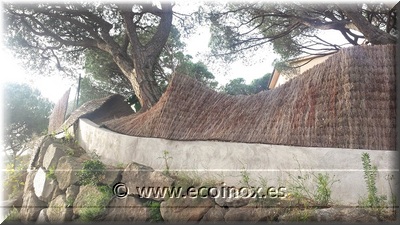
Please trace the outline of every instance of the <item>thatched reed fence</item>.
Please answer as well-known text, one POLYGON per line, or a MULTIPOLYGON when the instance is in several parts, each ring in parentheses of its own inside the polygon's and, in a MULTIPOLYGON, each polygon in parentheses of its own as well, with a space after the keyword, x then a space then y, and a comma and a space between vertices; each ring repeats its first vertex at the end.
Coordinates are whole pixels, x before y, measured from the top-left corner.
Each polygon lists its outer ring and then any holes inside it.
POLYGON ((56 132, 57 129, 62 125, 65 120, 66 113, 68 106, 68 101, 71 89, 69 88, 64 94, 61 98, 56 104, 49 118, 48 133, 49 134, 56 132))
POLYGON ((213 140, 252 143, 260 143, 320 147, 354 148, 359 149, 395 150, 395 46, 360 46, 341 50, 325 61, 279 87, 275 89, 248 96, 231 96, 213 91, 188 76, 180 75, 175 75, 166 91, 158 103, 145 113, 128 116, 106 122, 105 125, 110 129, 120 133, 135 136, 163 138, 177 140, 213 140))
POLYGON ((123 96, 118 94, 114 94, 106 97, 101 98, 89 101, 80 106, 78 109, 74 110, 71 114, 55 131, 57 133, 63 132, 64 129, 69 127, 75 123, 80 118, 87 118, 94 122, 99 124, 106 121, 122 117, 133 114, 134 112, 133 110, 125 100, 123 96))

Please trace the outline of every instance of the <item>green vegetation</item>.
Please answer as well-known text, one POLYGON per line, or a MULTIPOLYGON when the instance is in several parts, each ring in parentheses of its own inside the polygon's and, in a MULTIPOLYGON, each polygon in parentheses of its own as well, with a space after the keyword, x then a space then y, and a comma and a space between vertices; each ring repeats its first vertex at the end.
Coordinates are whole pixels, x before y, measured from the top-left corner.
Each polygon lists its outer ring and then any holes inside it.
POLYGON ((289 189, 289 193, 297 200, 299 205, 303 205, 306 209, 309 206, 327 207, 331 202, 331 188, 333 184, 341 181, 335 178, 335 176, 331 177, 326 173, 324 174, 320 173, 316 174, 313 172, 308 172, 303 174, 297 159, 296 160, 299 166, 299 175, 295 176, 289 173, 287 174, 291 180, 289 189))
POLYGON ((168 155, 170 154, 169 151, 165 150, 164 149, 162 157, 158 157, 164 160, 165 165, 165 169, 164 173, 167 175, 170 175, 170 171, 169 160, 170 160, 173 158, 168 155))
POLYGON ((339 181, 334 178, 335 177, 331 178, 327 173, 324 174, 320 173, 316 174, 312 172, 311 173, 307 173, 303 175, 302 174, 296 177, 290 174, 289 175, 292 181, 292 183, 288 191, 297 199, 299 204, 305 206, 314 205, 320 207, 327 207, 331 202, 331 188, 333 184, 339 181), (312 187, 308 186, 311 182, 312 187))
POLYGON ((314 198, 318 205, 321 206, 327 206, 330 204, 331 200, 331 186, 338 180, 331 180, 328 174, 327 173, 323 174, 322 173, 318 173, 315 177, 317 181, 317 188, 315 198, 314 198))
MULTIPOLYGON (((204 178, 204 177, 195 172, 178 172, 180 173, 171 174, 171 177, 173 177, 175 181, 174 184, 175 187, 179 187, 183 189, 181 190, 184 191, 188 190, 188 188, 193 187, 215 187, 218 182, 216 180, 208 178, 204 178)), ((203 192, 199 193, 198 197, 204 196, 208 193, 204 193, 203 192)), ((201 191, 206 191, 206 189, 202 189, 201 191)))
POLYGON ((70 148, 66 148, 68 149, 65 149, 65 153, 69 156, 74 156, 75 152, 74 149, 70 148))
POLYGON ((113 194, 111 188, 107 186, 97 186, 97 187, 101 194, 94 194, 88 193, 82 201, 85 204, 81 206, 83 207, 82 208, 79 213, 80 217, 78 218, 82 221, 87 222, 91 222, 96 220, 104 213, 109 202, 113 194))
POLYGON ((243 167, 241 173, 240 171, 241 176, 241 180, 240 183, 246 187, 251 187, 250 182, 250 175, 248 171, 243 167))
POLYGON ((149 201, 145 203, 145 206, 149 208, 150 210, 150 222, 159 222, 164 221, 161 215, 160 208, 161 203, 156 201, 149 201))
POLYGON ((93 185, 97 185, 100 179, 104 176, 106 167, 105 166, 99 159, 93 159, 89 160, 86 160, 83 164, 83 169, 77 172, 77 176, 79 177, 79 183, 82 185, 89 185, 89 184, 93 185))
POLYGON ((42 96, 39 90, 31 88, 28 84, 6 83, 4 86, 4 129, 3 144, 5 155, 9 162, 13 163, 15 168, 18 163, 17 158, 29 148, 30 142, 43 133, 47 133, 48 117, 53 106, 53 104, 47 99, 42 96))
POLYGON ((388 206, 387 201, 386 203, 387 197, 388 196, 382 195, 378 196, 376 184, 377 168, 376 166, 371 164, 371 162, 369 154, 364 152, 361 157, 363 166, 364 175, 364 179, 366 183, 368 193, 366 198, 362 198, 360 202, 360 205, 364 207, 369 208, 372 212, 377 214, 378 218, 382 214, 382 210, 388 206))
POLYGON ((16 197, 20 194, 21 194, 24 188, 26 174, 27 174, 26 170, 28 166, 29 160, 29 156, 20 156, 15 159, 16 165, 13 164, 15 163, 10 162, 6 164, 6 171, 4 184, 3 189, 3 193, 5 193, 8 195, 7 198, 12 199, 16 197))
POLYGON ((126 164, 125 163, 121 163, 121 162, 117 164, 116 167, 116 168, 120 169, 124 169, 126 166, 126 164))
POLYGON ((393 192, 391 181, 394 179, 394 175, 387 175, 385 178, 388 182, 390 188, 391 194, 390 204, 391 204, 392 208, 392 212, 395 216, 397 204, 397 197, 393 192))
POLYGON ((47 172, 46 170, 46 177, 49 179, 56 180, 55 171, 55 166, 50 166, 48 170, 47 172))
POLYGON ((64 135, 63 142, 66 144, 73 144, 73 145, 77 144, 72 133, 71 133, 67 127, 63 127, 63 131, 65 136, 64 135))
POLYGON ((231 80, 225 85, 220 88, 221 91, 231 95, 249 95, 258 93, 262 91, 269 90, 268 85, 271 75, 272 74, 268 73, 261 77, 262 78, 254 79, 250 84, 246 84, 244 79, 242 78, 238 78, 231 80))
POLYGON ((73 207, 73 204, 75 200, 74 198, 70 198, 70 197, 66 199, 66 207, 68 208, 73 207))
POLYGON ((13 222, 20 221, 20 213, 14 206, 9 212, 5 220, 7 222, 13 222))

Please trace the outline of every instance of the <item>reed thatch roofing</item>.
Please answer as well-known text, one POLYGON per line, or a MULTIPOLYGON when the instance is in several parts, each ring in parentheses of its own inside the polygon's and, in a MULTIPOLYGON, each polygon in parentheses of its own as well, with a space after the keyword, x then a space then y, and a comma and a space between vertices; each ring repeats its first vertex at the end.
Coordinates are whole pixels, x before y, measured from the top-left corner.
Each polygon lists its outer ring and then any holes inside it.
POLYGON ((114 94, 106 97, 89 101, 85 103, 73 112, 63 124, 58 128, 56 133, 62 132, 64 128, 67 128, 74 124, 79 118, 86 118, 90 119, 94 123, 100 124, 105 121, 130 115, 135 112, 133 110, 124 99, 124 97, 118 94, 114 94))
POLYGON ((51 114, 49 118, 48 133, 49 134, 56 132, 56 131, 63 123, 64 122, 67 109, 69 96, 70 92, 70 87, 64 94, 61 98, 56 104, 53 109, 51 114))
POLYGON ((327 147, 386 150, 395 150, 395 46, 358 46, 341 50, 325 61, 275 89, 248 96, 231 96, 213 91, 188 76, 180 75, 174 76, 167 90, 156 105, 146 112, 109 121, 104 124, 110 129, 120 133, 134 136, 153 137, 177 140, 210 140, 319 147, 327 147))

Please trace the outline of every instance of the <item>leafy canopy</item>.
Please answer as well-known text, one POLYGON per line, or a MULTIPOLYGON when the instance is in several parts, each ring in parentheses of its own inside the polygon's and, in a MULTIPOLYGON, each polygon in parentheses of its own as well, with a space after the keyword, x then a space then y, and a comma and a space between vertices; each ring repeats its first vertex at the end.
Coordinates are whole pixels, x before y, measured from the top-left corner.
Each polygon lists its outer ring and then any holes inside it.
POLYGON ((42 133, 45 133, 48 125, 48 117, 54 104, 47 99, 44 98, 38 90, 32 88, 26 84, 10 83, 6 83, 4 86, 4 124, 5 128, 4 137, 5 150, 11 150, 14 152, 14 156, 19 151, 24 149, 24 144, 31 140, 34 134, 38 135, 42 133))
POLYGON ((345 4, 330 3, 326 4, 304 3, 287 3, 245 2, 243 3, 214 3, 203 9, 203 15, 211 25, 212 38, 210 44, 214 56, 229 60, 237 59, 244 56, 265 45, 271 45, 276 53, 285 59, 303 54, 308 55, 321 54, 327 51, 336 51, 346 45, 359 45, 365 40, 372 44, 396 44, 397 29, 396 24, 396 11, 381 3, 345 4), (349 43, 342 45, 329 41, 319 33, 324 30, 332 30, 343 36, 349 43))

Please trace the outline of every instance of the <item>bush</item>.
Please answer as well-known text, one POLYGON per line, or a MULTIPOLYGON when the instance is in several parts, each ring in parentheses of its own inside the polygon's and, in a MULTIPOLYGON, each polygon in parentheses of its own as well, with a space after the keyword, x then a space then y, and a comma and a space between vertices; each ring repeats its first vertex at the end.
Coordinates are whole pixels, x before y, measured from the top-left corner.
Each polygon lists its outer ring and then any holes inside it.
POLYGON ((113 194, 111 188, 107 186, 99 186, 97 187, 101 193, 99 196, 98 194, 94 195, 89 193, 85 197, 83 201, 85 203, 80 211, 80 220, 83 221, 87 222, 96 220, 104 213, 109 202, 113 194))
POLYGON ((13 207, 9 212, 6 219, 5 220, 5 221, 10 222, 15 222, 20 221, 20 215, 19 211, 15 208, 13 207))
POLYGON ((363 165, 364 174, 364 178, 366 183, 368 193, 367 197, 362 199, 360 203, 361 206, 365 207, 370 208, 378 214, 378 216, 382 213, 383 207, 384 209, 387 205, 386 200, 387 200, 387 196, 383 195, 378 195, 377 191, 376 182, 377 172, 377 168, 376 166, 371 164, 371 162, 369 154, 364 152, 361 157, 363 165))
POLYGON ((6 196, 10 199, 17 197, 19 193, 23 192, 25 182, 25 178, 27 174, 26 170, 27 168, 28 162, 24 162, 27 161, 21 158, 17 158, 17 163, 14 169, 14 163, 7 163, 6 168, 6 173, 3 190, 8 196, 6 196))
POLYGON ((49 179, 56 180, 55 171, 55 166, 51 166, 46 173, 46 177, 49 179))
POLYGON ((160 208, 160 204, 162 203, 155 201, 150 201, 146 203, 146 206, 149 207, 150 211, 150 222, 158 222, 163 221, 163 219, 161 215, 160 208))
POLYGON ((77 176, 79 177, 79 181, 81 185, 89 185, 89 184, 93 185, 97 185, 99 180, 101 180, 102 176, 104 176, 106 167, 105 166, 100 160, 96 159, 91 159, 93 160, 88 160, 83 163, 83 167, 82 170, 77 172, 77 176))

